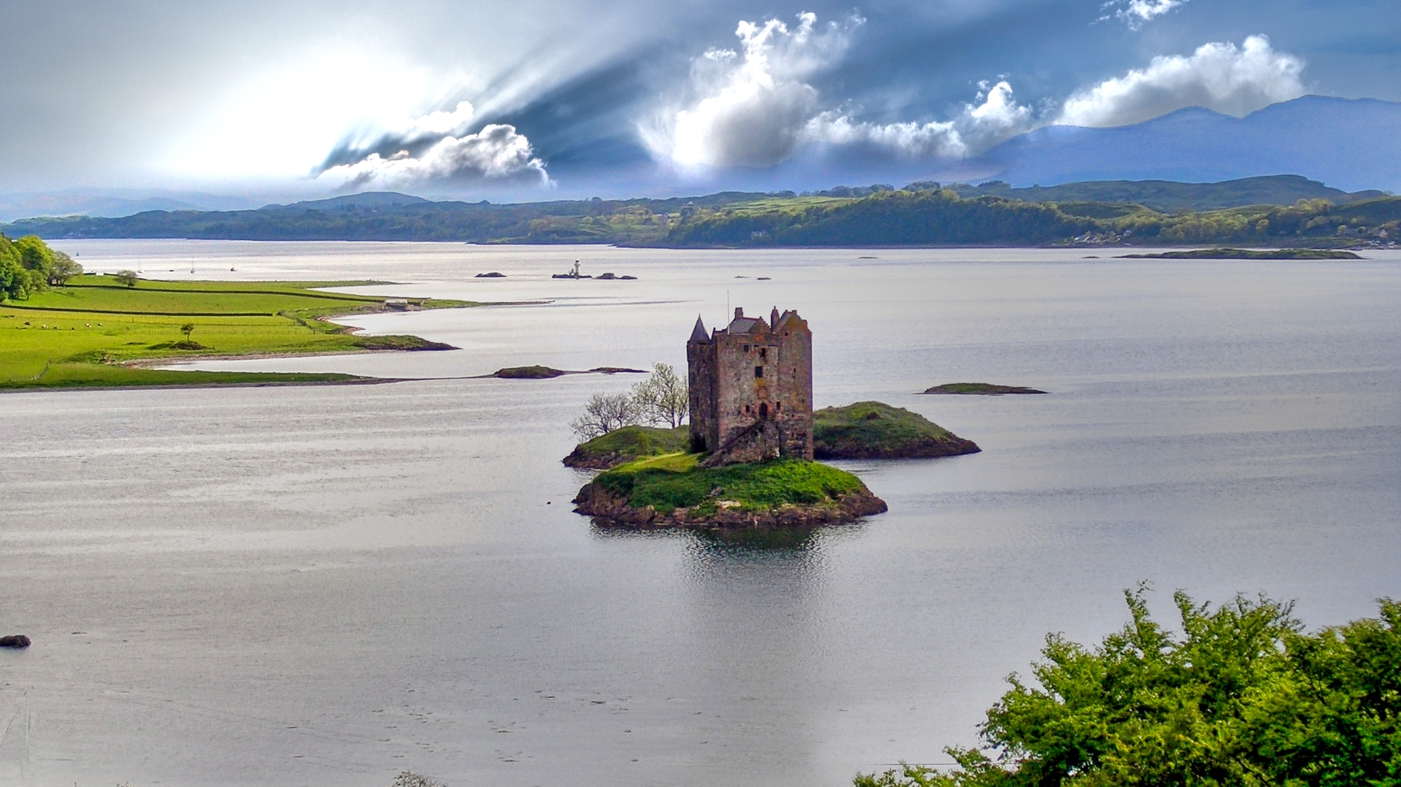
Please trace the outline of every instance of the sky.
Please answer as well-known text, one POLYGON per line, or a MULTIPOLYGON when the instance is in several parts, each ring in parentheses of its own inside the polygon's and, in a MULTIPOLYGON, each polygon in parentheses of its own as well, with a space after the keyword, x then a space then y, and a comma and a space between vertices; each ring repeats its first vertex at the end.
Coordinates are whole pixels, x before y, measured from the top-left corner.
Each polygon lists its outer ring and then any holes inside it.
POLYGON ((729 189, 804 190, 847 184, 959 179, 982 152, 1014 136, 1049 124, 1118 127, 1195 105, 1238 116, 1307 94, 1401 101, 1401 17, 1396 0, 882 0, 857 4, 806 0, 472 0, 251 0, 247 2, 0 0, 0 107, 0 194, 71 189, 186 190, 271 199, 310 198, 368 190, 393 190, 439 198, 510 200, 677 195, 729 189))

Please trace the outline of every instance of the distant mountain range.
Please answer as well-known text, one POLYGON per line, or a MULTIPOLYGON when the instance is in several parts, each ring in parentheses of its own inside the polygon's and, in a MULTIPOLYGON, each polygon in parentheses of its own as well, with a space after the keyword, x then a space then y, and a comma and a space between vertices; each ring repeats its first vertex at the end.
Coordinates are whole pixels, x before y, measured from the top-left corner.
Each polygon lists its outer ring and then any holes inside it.
POLYGON ((1012 139, 986 153, 979 162, 998 179, 1019 187, 1103 180, 1150 180, 1210 182, 1292 172, 1346 191, 1374 189, 1401 192, 1401 103, 1308 96, 1267 107, 1240 119, 1201 108, 1188 108, 1136 125, 1115 128, 1045 127, 1012 139))
POLYGON ((82 215, 100 217, 120 217, 153 210, 177 211, 184 210, 233 210, 256 207, 257 203, 245 198, 194 192, 146 191, 131 189, 97 189, 89 188, 46 192, 0 194, 0 223, 33 216, 63 216, 82 215))

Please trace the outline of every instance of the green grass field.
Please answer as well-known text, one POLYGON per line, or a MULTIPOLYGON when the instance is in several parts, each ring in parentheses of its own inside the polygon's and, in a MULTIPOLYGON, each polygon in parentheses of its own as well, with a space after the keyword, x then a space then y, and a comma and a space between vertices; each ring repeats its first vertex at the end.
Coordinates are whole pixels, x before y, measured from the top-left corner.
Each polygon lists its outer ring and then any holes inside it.
MULTIPOLYGON (((355 285, 365 282, 190 282, 139 281, 135 288, 122 287, 108 277, 81 276, 66 286, 35 294, 26 300, 0 302, 0 388, 332 382, 355 379, 347 375, 164 371, 131 366, 134 361, 244 355, 355 352, 370 349, 423 349, 430 345, 417 337, 359 337, 318 318, 382 310, 385 299, 314 291, 318 287, 355 285), (181 326, 193 324, 188 340, 181 326)), ((454 301, 422 301, 423 309, 474 305, 454 301)))

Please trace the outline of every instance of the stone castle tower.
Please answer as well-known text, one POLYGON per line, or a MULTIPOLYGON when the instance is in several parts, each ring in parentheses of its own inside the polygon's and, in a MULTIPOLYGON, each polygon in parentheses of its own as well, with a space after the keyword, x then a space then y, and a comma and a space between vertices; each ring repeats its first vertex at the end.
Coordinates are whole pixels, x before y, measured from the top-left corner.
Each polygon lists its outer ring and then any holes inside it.
POLYGON ((767 322, 761 317, 746 317, 738 307, 730 324, 709 334, 699 316, 687 345, 689 382, 691 450, 711 453, 703 464, 712 466, 782 457, 813 459, 812 370, 812 336, 807 324, 794 310, 781 313, 775 308, 767 322))

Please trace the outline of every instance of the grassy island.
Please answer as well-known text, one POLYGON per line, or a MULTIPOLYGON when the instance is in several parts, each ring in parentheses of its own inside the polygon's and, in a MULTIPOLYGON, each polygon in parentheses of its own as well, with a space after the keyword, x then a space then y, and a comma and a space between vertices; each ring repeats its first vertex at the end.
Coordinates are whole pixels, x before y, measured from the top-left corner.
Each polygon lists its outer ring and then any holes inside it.
POLYGON ((922 393, 933 395, 1029 395, 1046 394, 1046 391, 1027 387, 982 383, 951 383, 935 386, 927 389, 922 393))
POLYGON ((975 443, 957 436, 918 414, 878 402, 868 401, 841 407, 829 407, 814 412, 814 453, 817 459, 880 459, 937 457, 976 453, 981 450, 975 443))
POLYGON ((574 501, 577 512, 590 515, 600 523, 637 527, 796 527, 847 522, 887 510, 885 503, 871 493, 860 479, 850 473, 815 462, 789 459, 709 468, 700 466, 698 454, 674 453, 636 460, 599 474, 593 481, 581 489, 574 501))
POLYGON ((1211 248, 1181 251, 1120 255, 1120 259, 1177 259, 1200 260, 1357 260, 1362 258, 1351 251, 1331 249, 1297 248, 1287 248, 1260 250, 1229 248, 1211 248))
POLYGON ((514 379, 534 380, 539 379, 551 379, 566 375, 589 374, 646 374, 643 370, 634 369, 623 367, 597 367, 587 370, 563 370, 541 365, 529 365, 531 366, 505 367, 490 374, 481 376, 481 378, 514 379))
POLYGON ((257 384, 345 382, 360 380, 350 375, 173 371, 144 367, 154 362, 220 357, 346 353, 385 350, 431 350, 451 348, 413 336, 359 336, 325 318, 397 308, 409 309, 470 306, 466 302, 434 300, 388 301, 384 298, 316 291, 320 288, 370 284, 365 282, 165 282, 102 276, 75 276, 65 284, 0 303, 0 388, 162 385, 257 384))

